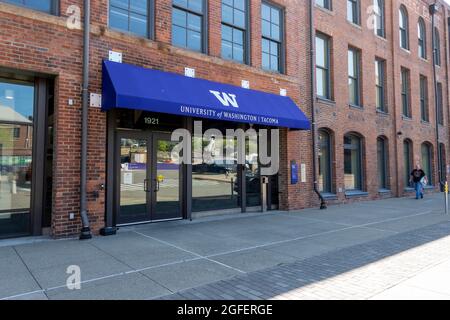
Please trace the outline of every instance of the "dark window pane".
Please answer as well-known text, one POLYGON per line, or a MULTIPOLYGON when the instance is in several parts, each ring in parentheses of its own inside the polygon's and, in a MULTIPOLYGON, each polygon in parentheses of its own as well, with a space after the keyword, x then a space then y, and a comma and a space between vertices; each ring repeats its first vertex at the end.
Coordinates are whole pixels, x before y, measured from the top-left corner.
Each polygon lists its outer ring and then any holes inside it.
POLYGON ((222 21, 231 24, 233 24, 233 11, 232 7, 225 5, 223 5, 222 8, 222 21))
POLYGON ((177 9, 173 9, 172 18, 172 22, 173 24, 178 26, 185 27, 187 23, 187 16, 186 12, 177 9))
POLYGON ((130 32, 143 36, 147 36, 147 29, 148 31, 147 24, 147 18, 140 15, 135 14, 131 14, 130 17, 130 32))
POLYGON ((128 12, 124 10, 112 7, 110 9, 110 20, 109 22, 111 27, 114 28, 126 31, 128 31, 128 12))
POLYGON ((271 15, 270 11, 271 11, 269 6, 265 4, 262 4, 262 19, 269 21, 271 20, 271 15))
POLYGON ((244 34, 241 30, 235 29, 233 29, 233 41, 235 44, 239 44, 239 45, 243 46, 244 42, 244 34))
POLYGON ((148 9, 148 1, 146 0, 130 0, 130 10, 134 12, 135 13, 143 15, 147 15, 148 9))
POLYGON ((270 51, 270 42, 268 40, 264 39, 262 41, 262 51, 266 53, 269 53, 270 51))
POLYGON ((188 14, 188 26, 187 24, 188 29, 199 32, 201 31, 201 19, 199 16, 191 14, 188 14))
POLYGON ((244 58, 244 52, 243 47, 235 45, 233 49, 233 59, 237 61, 243 62, 244 58))
POLYGON ((233 40, 233 30, 232 28, 228 26, 222 25, 222 39, 228 41, 228 42, 232 42, 233 40))
POLYGON ((222 56, 225 60, 226 59, 232 60, 233 58, 233 50, 231 42, 223 41, 222 44, 222 56))
POLYGON ((173 44, 179 46, 186 47, 186 29, 177 26, 173 26, 172 29, 172 40, 173 44))
POLYGON ((271 37, 271 26, 269 22, 264 20, 262 22, 262 35, 267 37, 271 37))
POLYGON ((245 28, 246 23, 245 20, 245 14, 243 11, 235 10, 234 13, 234 25, 239 26, 237 27, 245 28))
POLYGON ((262 67, 265 69, 270 69, 270 55, 265 53, 263 53, 262 56, 262 67))
POLYGON ((201 34, 197 32, 188 30, 188 35, 187 44, 190 49, 198 51, 201 51, 201 34))
POLYGON ((173 4, 179 6, 187 8, 188 4, 188 1, 186 0, 173 0, 173 4))

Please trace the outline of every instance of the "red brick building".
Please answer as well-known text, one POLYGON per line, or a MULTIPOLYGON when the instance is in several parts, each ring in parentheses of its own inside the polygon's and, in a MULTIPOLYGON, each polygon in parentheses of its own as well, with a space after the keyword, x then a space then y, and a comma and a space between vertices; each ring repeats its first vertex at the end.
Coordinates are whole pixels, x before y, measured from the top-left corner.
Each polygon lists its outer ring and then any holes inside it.
MULTIPOLYGON (((245 164, 236 164, 236 155, 221 157, 216 155, 208 163, 202 154, 193 154, 193 166, 175 164, 171 156, 174 146, 166 134, 178 128, 193 129, 195 116, 185 117, 120 105, 106 112, 95 103, 101 93, 105 108, 105 67, 101 62, 110 59, 110 53, 121 53, 122 65, 143 67, 138 71, 150 75, 151 69, 184 76, 194 69, 196 79, 206 79, 219 84, 245 87, 271 94, 273 101, 286 94, 311 119, 313 103, 318 133, 318 186, 330 203, 408 195, 405 174, 417 162, 425 162, 432 186, 438 186, 435 107, 430 1, 379 1, 381 10, 374 9, 372 0, 350 1, 316 0, 313 9, 314 30, 323 40, 316 39, 316 79, 311 79, 310 18, 310 1, 244 1, 98 0, 90 1, 89 90, 91 96, 87 120, 87 210, 92 232, 98 234, 101 229, 137 223, 195 217, 216 213, 249 212, 265 207, 286 210, 316 206, 320 202, 314 191, 312 139, 311 131, 280 129, 280 171, 266 181, 260 177, 260 165, 251 161, 249 154, 245 164), (425 57, 419 58, 418 17, 423 18, 425 57), (382 62, 380 81, 376 84, 375 58, 382 62), (373 30, 374 11, 379 15, 379 36, 373 30), (402 70, 409 72, 403 78, 408 79, 402 96, 402 70), (400 29, 400 8, 406 16, 400 29), (317 91, 317 98, 311 101, 311 90, 317 91)), ((1 168, 0 237, 48 233, 56 238, 78 234, 81 228, 80 209, 80 184, 82 155, 83 15, 84 9, 82 0, 45 0, 33 6, 24 0, 0 0, 0 103, 33 122, 32 172, 27 183, 13 192, 14 177, 26 170, 14 162, 1 168)), ((440 51, 436 73, 442 97, 439 101, 443 113, 439 133, 444 169, 448 142, 448 8, 443 3, 434 16, 440 51)), ((267 126, 202 119, 204 129, 263 129, 267 126)), ((228 146, 224 138, 193 138, 192 144, 210 148, 212 155, 228 146)), ((14 130, 5 130, 12 133, 0 138, 11 148, 14 130)), ((17 127, 20 123, 8 121, 1 126, 17 127)))

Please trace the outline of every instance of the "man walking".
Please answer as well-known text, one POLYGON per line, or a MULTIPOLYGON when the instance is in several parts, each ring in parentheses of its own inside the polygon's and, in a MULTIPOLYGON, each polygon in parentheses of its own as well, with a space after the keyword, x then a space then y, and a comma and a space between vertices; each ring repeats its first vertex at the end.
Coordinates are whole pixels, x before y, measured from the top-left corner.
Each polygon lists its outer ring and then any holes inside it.
POLYGON ((421 168, 422 167, 418 164, 417 164, 415 169, 411 172, 410 177, 410 182, 413 182, 416 193, 416 199, 420 199, 419 198, 423 199, 424 195, 424 186, 426 183, 426 178, 427 180, 425 173, 421 168))

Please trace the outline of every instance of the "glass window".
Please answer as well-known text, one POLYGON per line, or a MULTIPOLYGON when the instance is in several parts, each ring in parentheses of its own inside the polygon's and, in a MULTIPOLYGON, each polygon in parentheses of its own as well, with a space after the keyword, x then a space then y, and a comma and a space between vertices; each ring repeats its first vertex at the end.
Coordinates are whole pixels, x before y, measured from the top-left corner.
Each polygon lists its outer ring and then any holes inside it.
POLYGON ((385 61, 377 58, 375 61, 376 93, 376 106, 377 110, 384 112, 385 112, 389 111, 387 109, 385 97, 386 97, 385 90, 385 61))
POLYGON ((412 187, 410 184, 409 179, 410 181, 410 175, 412 171, 412 161, 413 163, 412 156, 412 142, 409 140, 404 140, 403 146, 404 158, 404 179, 405 187, 412 187))
POLYGON ((387 189, 389 188, 388 179, 388 163, 387 146, 387 142, 385 138, 381 137, 380 136, 377 140, 377 157, 378 179, 378 185, 380 189, 387 189))
POLYGON ((401 85, 402 91, 401 90, 402 100, 402 108, 403 116, 410 118, 411 118, 410 101, 410 85, 409 83, 410 79, 409 70, 405 68, 401 68, 401 81, 402 81, 401 85))
POLYGON ((355 49, 349 48, 348 53, 348 79, 349 101, 350 105, 356 106, 360 106, 360 65, 359 52, 355 49))
POLYGON ((149 19, 149 0, 111 0, 109 8, 109 26, 112 28, 131 33, 144 37, 149 37, 150 24, 149 19))
POLYGON ((247 43, 248 39, 247 26, 248 13, 246 0, 222 0, 222 56, 224 59, 233 60, 242 63, 247 63, 247 43))
POLYGON ((409 29, 407 11, 403 4, 401 6, 399 12, 399 26, 400 46, 405 49, 409 51, 409 34, 408 27, 409 29))
POLYGON ((44 12, 51 14, 57 14, 56 10, 57 2, 56 0, 0 0, 0 2, 4 2, 13 4, 17 5, 44 12))
POLYGON ((423 18, 419 18, 418 27, 418 53, 421 58, 425 59, 427 58, 426 49, 426 27, 423 18))
POLYGON ((246 190, 246 203, 247 207, 253 207, 261 205, 261 180, 259 158, 258 152, 259 150, 258 139, 249 139, 247 138, 245 143, 248 154, 246 154, 245 176, 246 190))
POLYGON ((374 33, 379 36, 381 37, 385 37, 385 9, 384 0, 373 0, 374 12, 374 24, 375 22, 374 29, 374 33))
POLYGON ((333 1, 329 0, 315 0, 316 5, 326 9, 330 10, 332 9, 331 2, 333 1))
POLYGON ((331 83, 330 76, 330 62, 329 37, 321 34, 317 34, 315 43, 316 49, 316 94, 320 97, 327 99, 331 99, 331 91, 330 87, 331 83))
POLYGON ((443 98, 442 93, 443 95, 442 83, 437 83, 437 95, 436 100, 437 98, 438 116, 438 124, 443 125, 444 125, 444 113, 443 102, 443 98))
MULTIPOLYGON (((237 139, 226 140, 224 132, 219 131, 215 134, 205 135, 202 137, 193 136, 192 141, 193 158, 192 167, 192 211, 194 212, 240 208, 241 204, 240 196, 241 196, 240 184, 238 177, 237 139)), ((206 130, 210 128, 220 128, 220 124, 210 123, 203 121, 203 129, 206 130)))
POLYGON ((359 25, 360 23, 360 0, 347 0, 347 20, 355 24, 359 25))
POLYGON ((344 137, 344 182, 346 190, 362 190, 362 143, 361 138, 355 135, 351 134, 344 137))
POLYGON ((0 79, 0 201, 0 237, 11 235, 30 233, 30 213, 32 190, 33 128, 33 122, 34 98, 35 92, 33 84, 14 82, 10 82, 0 79))
POLYGON ((319 151, 318 155, 319 173, 319 191, 325 193, 332 193, 332 180, 331 175, 332 169, 331 146, 331 141, 330 134, 325 130, 319 130, 319 151))
POLYGON ((173 0, 172 17, 172 41, 173 45, 200 52, 204 52, 205 49, 203 44, 204 14, 204 9, 203 0, 173 0))
POLYGON ((282 10, 266 3, 263 3, 261 8, 262 26, 262 68, 266 70, 279 72, 283 72, 282 65, 283 38, 282 33, 282 10))
POLYGON ((434 34, 435 40, 434 51, 435 59, 435 63, 438 67, 439 66, 441 65, 441 61, 440 42, 440 37, 439 32, 437 28, 435 28, 434 30, 435 36, 434 34))
POLYGON ((420 78, 420 104, 421 116, 421 120, 424 121, 428 122, 429 120, 428 96, 428 82, 426 77, 421 75, 420 78))
POLYGON ((422 168, 426 175, 428 179, 428 185, 433 185, 432 164, 432 149, 431 145, 427 143, 423 143, 421 147, 421 152, 422 168))

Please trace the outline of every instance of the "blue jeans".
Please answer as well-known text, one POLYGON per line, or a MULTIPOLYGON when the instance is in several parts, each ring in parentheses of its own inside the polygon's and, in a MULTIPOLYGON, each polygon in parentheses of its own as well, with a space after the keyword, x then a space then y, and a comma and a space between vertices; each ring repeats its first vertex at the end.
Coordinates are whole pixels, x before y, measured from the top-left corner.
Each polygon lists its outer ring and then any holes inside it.
POLYGON ((414 183, 416 194, 416 199, 423 198, 423 187, 421 182, 416 182, 414 183))

